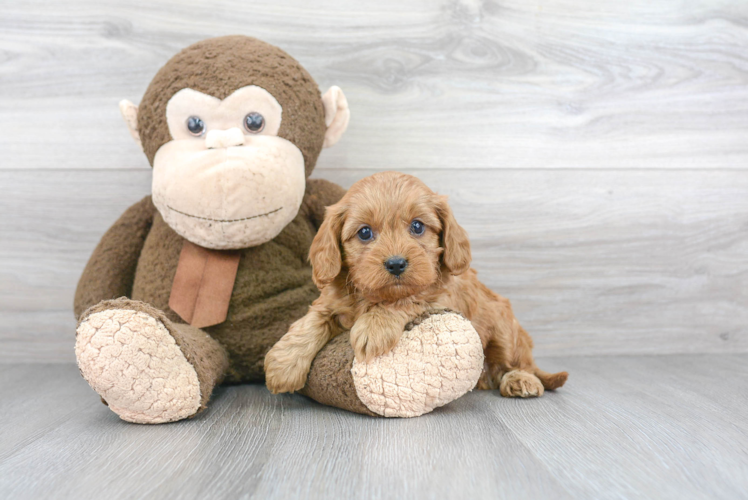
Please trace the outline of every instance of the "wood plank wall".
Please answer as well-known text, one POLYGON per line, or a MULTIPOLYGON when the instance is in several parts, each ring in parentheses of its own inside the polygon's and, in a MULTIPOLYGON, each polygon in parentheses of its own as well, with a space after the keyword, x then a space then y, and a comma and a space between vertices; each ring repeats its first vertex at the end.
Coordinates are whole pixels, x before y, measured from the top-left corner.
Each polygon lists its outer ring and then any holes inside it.
POLYGON ((538 356, 748 351, 748 3, 739 0, 451 1, 432 0, 324 1, 167 1, 39 0, 3 3, 0 22, 0 361, 72 361, 74 326, 71 305, 76 280, 99 237, 125 208, 150 192, 150 168, 120 120, 117 103, 122 97, 138 102, 152 76, 169 57, 188 44, 207 37, 237 33, 255 36, 284 48, 308 69, 324 90, 335 83, 344 89, 352 109, 351 127, 339 145, 323 152, 315 174, 346 186, 377 170, 394 169, 416 174, 435 189, 450 196, 459 221, 469 230, 475 250, 475 266, 488 286, 512 299, 517 315, 535 338, 538 356))

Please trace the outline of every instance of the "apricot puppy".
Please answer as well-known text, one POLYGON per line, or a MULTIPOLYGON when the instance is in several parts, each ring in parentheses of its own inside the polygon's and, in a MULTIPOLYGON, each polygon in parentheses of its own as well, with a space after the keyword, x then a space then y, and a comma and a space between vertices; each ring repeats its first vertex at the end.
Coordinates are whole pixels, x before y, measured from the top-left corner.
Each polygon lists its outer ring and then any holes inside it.
POLYGON ((478 385, 480 389, 499 389, 502 396, 530 397, 543 395, 545 389, 555 389, 565 384, 567 372, 550 374, 538 369, 532 357, 533 341, 515 318, 508 300, 495 294, 478 280, 476 271, 470 268, 471 254, 467 232, 456 222, 445 196, 437 195, 415 177, 397 172, 382 172, 358 181, 337 204, 327 208, 325 219, 311 246, 310 259, 313 266, 313 278, 321 293, 306 315, 291 326, 289 332, 270 350, 265 359, 266 384, 273 393, 292 392, 303 388, 314 357, 330 339, 349 329, 356 360, 365 362, 386 353, 396 345, 407 322, 429 310, 446 308, 460 312, 472 322, 482 341, 486 365, 478 385))

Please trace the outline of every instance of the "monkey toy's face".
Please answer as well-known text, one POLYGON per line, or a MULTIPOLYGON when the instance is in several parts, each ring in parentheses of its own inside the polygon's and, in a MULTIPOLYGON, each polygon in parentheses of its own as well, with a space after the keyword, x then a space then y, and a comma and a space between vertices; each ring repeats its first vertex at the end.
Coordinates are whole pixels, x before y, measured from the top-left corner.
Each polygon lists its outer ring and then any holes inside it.
POLYGON ((128 101, 120 102, 120 108, 134 138, 140 143, 153 165, 152 200, 166 223, 182 237, 200 246, 215 249, 235 249, 256 246, 273 239, 296 217, 305 192, 306 180, 322 147, 334 144, 346 129, 349 117, 347 102, 341 90, 334 86, 322 97, 313 81, 298 63, 279 49, 247 37, 226 37, 196 44, 176 56, 157 75, 148 90, 140 109, 128 101), (220 44, 227 44, 233 50, 217 51, 220 44))
POLYGON ((304 194, 306 178, 303 155, 293 143, 277 136, 283 118, 281 106, 269 92, 257 86, 246 86, 222 100, 188 88, 179 91, 169 101, 166 108, 167 123, 172 140, 158 149, 154 159, 152 199, 167 224, 179 234, 203 246, 215 248, 240 248, 258 245, 273 238, 296 216, 304 194))

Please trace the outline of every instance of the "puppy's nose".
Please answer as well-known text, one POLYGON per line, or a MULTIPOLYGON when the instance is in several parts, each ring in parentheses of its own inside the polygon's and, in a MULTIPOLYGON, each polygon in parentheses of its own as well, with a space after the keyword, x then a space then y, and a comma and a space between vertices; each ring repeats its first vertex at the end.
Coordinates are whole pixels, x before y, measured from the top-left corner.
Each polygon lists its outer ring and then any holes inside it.
POLYGON ((400 256, 390 257, 385 263, 385 266, 388 272, 393 275, 398 276, 403 273, 408 265, 408 261, 404 258, 400 256))

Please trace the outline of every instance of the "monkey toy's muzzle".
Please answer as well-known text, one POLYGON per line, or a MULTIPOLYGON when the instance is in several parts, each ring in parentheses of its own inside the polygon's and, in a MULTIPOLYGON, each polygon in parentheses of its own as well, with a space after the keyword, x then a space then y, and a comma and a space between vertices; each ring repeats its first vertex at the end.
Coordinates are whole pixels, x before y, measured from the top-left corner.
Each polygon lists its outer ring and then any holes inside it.
POLYGON ((255 136, 233 137, 232 129, 208 136, 205 141, 175 140, 160 148, 154 160, 153 183, 153 202, 168 225, 187 240, 204 247, 215 249, 235 249, 255 246, 271 240, 297 215, 305 190, 305 174, 303 157, 299 149, 289 141, 276 136, 255 136))

